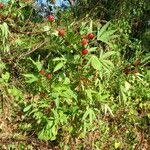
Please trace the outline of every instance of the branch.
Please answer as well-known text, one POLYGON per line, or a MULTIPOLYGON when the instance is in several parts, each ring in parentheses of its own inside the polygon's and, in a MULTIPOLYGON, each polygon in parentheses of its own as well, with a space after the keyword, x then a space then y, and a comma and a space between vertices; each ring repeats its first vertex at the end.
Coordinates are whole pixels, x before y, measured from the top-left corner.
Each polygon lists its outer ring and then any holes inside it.
POLYGON ((31 35, 35 34, 36 35, 48 32, 51 30, 41 31, 33 32, 25 31, 27 32, 16 30, 18 29, 12 28, 13 32, 14 32, 27 35, 31 35))
POLYGON ((29 55, 44 45, 49 41, 47 40, 39 44, 34 48, 33 49, 21 54, 22 55, 18 56, 17 60, 15 61, 18 61, 28 55, 29 55))

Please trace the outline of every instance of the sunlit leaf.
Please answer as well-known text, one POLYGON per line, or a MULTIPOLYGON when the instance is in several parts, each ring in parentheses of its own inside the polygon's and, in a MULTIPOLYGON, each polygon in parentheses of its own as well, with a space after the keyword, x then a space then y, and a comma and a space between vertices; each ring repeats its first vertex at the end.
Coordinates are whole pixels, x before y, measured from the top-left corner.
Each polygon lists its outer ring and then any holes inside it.
POLYGON ((100 62, 97 56, 93 55, 91 58, 91 64, 93 68, 97 70, 101 70, 102 67, 100 62))
POLYGON ((61 62, 57 64, 54 69, 53 72, 55 72, 61 69, 64 65, 64 64, 65 63, 61 62))

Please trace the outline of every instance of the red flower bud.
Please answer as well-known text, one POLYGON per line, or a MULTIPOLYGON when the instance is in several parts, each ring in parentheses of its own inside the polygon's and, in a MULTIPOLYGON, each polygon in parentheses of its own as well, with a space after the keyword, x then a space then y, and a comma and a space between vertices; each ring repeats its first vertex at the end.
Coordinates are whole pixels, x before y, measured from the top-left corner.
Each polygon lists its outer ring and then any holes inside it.
POLYGON ((45 75, 45 72, 46 71, 42 70, 38 73, 41 75, 45 75))

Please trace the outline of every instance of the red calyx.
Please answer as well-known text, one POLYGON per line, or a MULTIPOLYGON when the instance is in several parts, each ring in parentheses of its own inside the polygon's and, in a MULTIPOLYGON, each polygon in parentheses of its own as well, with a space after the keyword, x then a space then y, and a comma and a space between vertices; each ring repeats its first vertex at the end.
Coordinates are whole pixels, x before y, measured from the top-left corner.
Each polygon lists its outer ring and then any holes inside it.
POLYGON ((52 109, 53 108, 55 107, 55 101, 51 101, 50 105, 52 109))
POLYGON ((58 35, 62 37, 66 36, 65 35, 65 31, 63 30, 59 30, 59 31, 58 35))
POLYGON ((141 64, 141 62, 138 58, 134 63, 134 66, 137 66, 141 64))
POLYGON ((86 49, 84 49, 81 51, 82 55, 87 55, 88 54, 88 50, 86 49))
POLYGON ((86 35, 84 34, 82 35, 81 36, 82 39, 86 38, 86 35))
POLYGON ((45 75, 45 72, 46 71, 42 70, 38 73, 41 75, 45 75))
POLYGON ((88 37, 89 41, 90 40, 94 38, 94 34, 90 33, 89 33, 87 37, 88 37))
POLYGON ((54 21, 55 19, 55 17, 51 15, 50 15, 46 18, 50 21, 54 21))

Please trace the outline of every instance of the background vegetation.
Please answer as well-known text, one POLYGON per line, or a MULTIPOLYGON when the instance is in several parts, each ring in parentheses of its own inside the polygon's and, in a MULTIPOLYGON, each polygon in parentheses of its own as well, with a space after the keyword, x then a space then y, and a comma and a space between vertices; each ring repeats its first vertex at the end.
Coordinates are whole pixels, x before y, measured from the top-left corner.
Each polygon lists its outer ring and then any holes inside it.
MULTIPOLYGON (((56 7, 53 15, 49 9, 45 15, 39 14, 41 8, 37 7, 33 0, 16 1, 12 0, 7 3, 0 3, 0 103, 0 149, 5 150, 60 150, 113 150, 117 149, 124 150, 148 150, 150 143, 150 73, 150 19, 149 21, 150 5, 149 0, 98 0, 84 0, 70 1, 71 7, 65 8, 56 7)), ((55 4, 55 0, 49 2, 55 4)))

